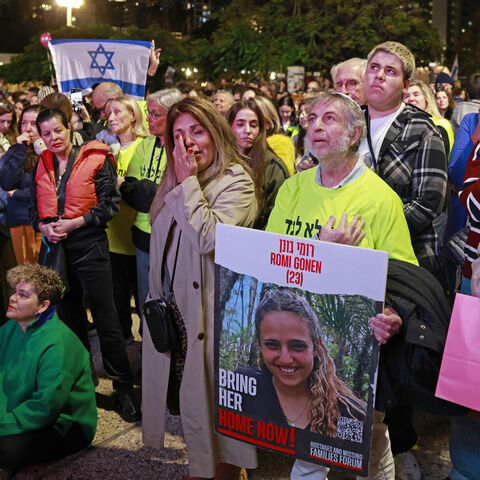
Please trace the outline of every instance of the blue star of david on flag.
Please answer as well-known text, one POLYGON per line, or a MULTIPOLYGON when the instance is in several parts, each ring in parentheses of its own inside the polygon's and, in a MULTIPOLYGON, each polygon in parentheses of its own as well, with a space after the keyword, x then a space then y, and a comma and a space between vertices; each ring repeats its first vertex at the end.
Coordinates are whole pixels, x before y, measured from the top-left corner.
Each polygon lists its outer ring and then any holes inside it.
POLYGON ((146 78, 149 61, 149 54, 152 46, 151 42, 131 40, 87 39, 64 39, 60 40, 52 40, 48 45, 51 52, 59 89, 63 93, 69 93, 72 88, 80 88, 84 90, 90 90, 93 85, 105 81, 114 82, 120 86, 124 93, 137 100, 144 100, 146 78))
POLYGON ((93 51, 87 51, 92 60, 90 67, 92 69, 97 68, 103 78, 106 70, 115 70, 111 60, 115 52, 113 51, 106 51, 102 44, 99 44, 97 49, 93 51), (98 55, 104 55, 106 61, 104 65, 99 65, 97 59, 98 55))

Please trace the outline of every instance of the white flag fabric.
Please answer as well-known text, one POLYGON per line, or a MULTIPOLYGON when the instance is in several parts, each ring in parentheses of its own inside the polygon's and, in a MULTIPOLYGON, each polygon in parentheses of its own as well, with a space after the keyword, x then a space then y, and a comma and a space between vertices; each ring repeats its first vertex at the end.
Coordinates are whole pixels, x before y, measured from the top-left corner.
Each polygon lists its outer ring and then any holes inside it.
POLYGON ((93 84, 108 81, 116 83, 121 87, 124 93, 137 100, 143 99, 145 95, 145 87, 151 42, 141 41, 119 40, 67 39, 49 41, 49 46, 56 74, 59 90, 63 93, 68 93, 72 88, 91 89, 93 84))

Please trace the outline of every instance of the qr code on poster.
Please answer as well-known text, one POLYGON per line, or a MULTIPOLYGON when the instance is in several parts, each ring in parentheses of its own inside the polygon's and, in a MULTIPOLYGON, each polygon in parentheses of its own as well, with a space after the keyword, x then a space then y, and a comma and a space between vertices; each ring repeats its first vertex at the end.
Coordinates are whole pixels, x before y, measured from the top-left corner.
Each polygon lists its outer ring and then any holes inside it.
POLYGON ((364 422, 360 420, 343 416, 339 416, 337 424, 337 437, 342 439, 351 441, 359 443, 362 443, 363 439, 363 428, 364 422))

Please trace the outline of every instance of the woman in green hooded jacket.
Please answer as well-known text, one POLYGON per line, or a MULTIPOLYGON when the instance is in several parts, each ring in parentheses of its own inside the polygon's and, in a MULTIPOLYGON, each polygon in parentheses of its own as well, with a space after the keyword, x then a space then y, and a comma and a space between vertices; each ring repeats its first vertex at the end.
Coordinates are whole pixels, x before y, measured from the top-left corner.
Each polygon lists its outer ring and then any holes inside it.
POLYGON ((56 315, 55 306, 64 293, 64 287, 58 274, 53 270, 37 264, 22 264, 8 271, 7 279, 14 292, 10 298, 7 313, 8 321, 0 327, 0 467, 15 473, 26 465, 45 462, 71 454, 88 446, 92 441, 96 432, 97 416, 95 393, 90 366, 89 354, 78 338, 56 315))

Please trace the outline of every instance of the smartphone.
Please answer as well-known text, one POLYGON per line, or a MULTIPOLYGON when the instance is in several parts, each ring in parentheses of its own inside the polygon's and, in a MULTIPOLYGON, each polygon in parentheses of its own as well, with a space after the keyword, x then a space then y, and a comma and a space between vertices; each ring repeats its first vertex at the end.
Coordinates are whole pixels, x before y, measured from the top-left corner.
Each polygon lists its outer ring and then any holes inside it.
POLYGON ((70 99, 73 107, 73 111, 76 113, 80 112, 83 102, 83 96, 82 89, 78 88, 72 88, 70 92, 70 99))

